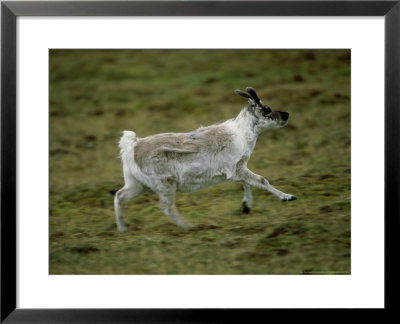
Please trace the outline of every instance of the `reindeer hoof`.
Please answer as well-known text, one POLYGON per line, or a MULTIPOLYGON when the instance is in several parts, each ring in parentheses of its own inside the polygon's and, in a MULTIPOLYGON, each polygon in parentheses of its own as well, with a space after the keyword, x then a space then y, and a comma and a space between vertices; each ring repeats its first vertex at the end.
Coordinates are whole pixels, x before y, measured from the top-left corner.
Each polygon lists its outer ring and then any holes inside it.
POLYGON ((251 209, 248 207, 246 202, 243 202, 242 205, 242 212, 246 214, 249 214, 251 209))
POLYGON ((190 229, 194 227, 193 224, 192 224, 188 222, 184 222, 186 223, 180 226, 185 229, 190 229))
POLYGON ((119 232, 123 232, 127 230, 127 226, 123 220, 122 222, 118 222, 117 224, 117 228, 119 232))
POLYGON ((286 195, 286 196, 281 199, 281 200, 285 202, 288 201, 292 201, 297 199, 297 197, 292 195, 286 195))

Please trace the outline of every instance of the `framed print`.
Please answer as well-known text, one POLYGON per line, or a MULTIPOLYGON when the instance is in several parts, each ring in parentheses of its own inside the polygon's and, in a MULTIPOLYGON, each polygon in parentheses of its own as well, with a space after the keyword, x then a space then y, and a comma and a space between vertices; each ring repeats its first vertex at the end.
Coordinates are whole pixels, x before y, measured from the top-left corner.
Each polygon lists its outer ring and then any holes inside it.
POLYGON ((399 284, 391 262, 398 243, 399 83, 399 25, 400 5, 398 1, 107 1, 60 1, 38 2, 3 1, 2 6, 2 66, 1 137, 2 141, 1 254, 1 320, 7 323, 32 322, 235 322, 276 309, 371 308, 388 311, 394 309, 393 293, 399 284))

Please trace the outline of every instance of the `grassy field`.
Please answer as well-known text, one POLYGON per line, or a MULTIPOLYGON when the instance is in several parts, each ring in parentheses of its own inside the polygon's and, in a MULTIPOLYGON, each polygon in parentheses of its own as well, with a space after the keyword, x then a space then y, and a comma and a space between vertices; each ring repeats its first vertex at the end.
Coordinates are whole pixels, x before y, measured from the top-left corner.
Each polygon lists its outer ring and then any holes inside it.
POLYGON ((349 274, 351 270, 350 194, 351 186, 350 145, 350 50, 50 50, 50 254, 50 274, 349 274), (228 182, 200 191, 177 195, 177 206, 181 214, 195 226, 187 231, 178 227, 160 212, 157 196, 150 192, 133 199, 124 210, 129 231, 118 233, 114 222, 113 197, 108 191, 118 189, 124 184, 117 143, 123 130, 134 130, 139 137, 164 132, 184 132, 235 117, 247 101, 233 93, 234 89, 253 86, 264 101, 274 109, 291 112, 289 124, 284 128, 268 131, 261 135, 248 165, 253 172, 263 175, 276 188, 296 196, 299 200, 283 203, 269 193, 253 188, 253 209, 249 215, 241 213, 242 187, 239 183, 228 182))

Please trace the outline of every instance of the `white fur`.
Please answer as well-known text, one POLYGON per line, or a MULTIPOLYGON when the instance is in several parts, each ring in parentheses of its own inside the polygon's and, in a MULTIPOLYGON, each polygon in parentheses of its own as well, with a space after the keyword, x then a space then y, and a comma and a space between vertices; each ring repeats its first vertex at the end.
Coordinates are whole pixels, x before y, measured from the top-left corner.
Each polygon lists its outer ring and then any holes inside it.
POLYGON ((125 182, 125 186, 116 193, 114 202, 117 226, 120 231, 127 230, 122 214, 122 208, 129 200, 150 188, 159 195, 162 210, 169 218, 182 227, 189 227, 188 223, 181 217, 176 209, 174 201, 176 191, 186 192, 200 189, 229 180, 240 182, 244 184, 245 194, 242 204, 246 213, 252 207, 251 185, 271 192, 283 201, 294 200, 294 196, 282 192, 272 187, 265 178, 255 174, 247 169, 247 163, 254 149, 259 134, 267 129, 281 127, 288 122, 282 119, 281 112, 272 112, 267 116, 263 115, 256 103, 250 99, 247 107, 242 110, 236 118, 228 120, 222 123, 200 128, 190 133, 171 133, 155 135, 140 139, 131 131, 124 131, 119 144, 125 182))

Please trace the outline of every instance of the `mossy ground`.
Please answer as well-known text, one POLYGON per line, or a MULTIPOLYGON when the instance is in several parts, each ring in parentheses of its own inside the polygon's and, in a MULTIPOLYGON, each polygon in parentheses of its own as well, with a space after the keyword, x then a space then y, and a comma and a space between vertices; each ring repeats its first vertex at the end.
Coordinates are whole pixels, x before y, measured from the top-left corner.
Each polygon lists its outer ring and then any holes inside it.
POLYGON ((269 274, 350 273, 350 191, 351 187, 350 144, 350 50, 50 50, 50 274, 269 274), (252 85, 266 104, 277 110, 289 111, 291 117, 288 125, 284 128, 266 132, 261 135, 248 165, 251 170, 266 177, 272 185, 283 191, 297 196, 299 200, 283 203, 269 193, 253 188, 253 208, 248 215, 241 213, 242 185, 228 182, 201 191, 177 195, 177 206, 183 216, 195 226, 190 231, 179 228, 160 212, 156 195, 150 192, 133 199, 125 208, 125 218, 129 227, 127 232, 118 233, 114 222, 113 197, 108 191, 119 189, 123 184, 122 170, 118 155, 117 142, 122 130, 134 130, 139 137, 164 132, 184 132, 235 117, 246 102, 232 90, 252 85))

